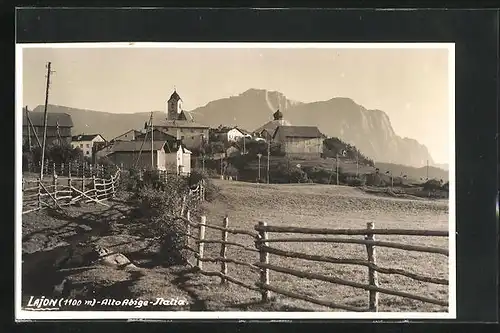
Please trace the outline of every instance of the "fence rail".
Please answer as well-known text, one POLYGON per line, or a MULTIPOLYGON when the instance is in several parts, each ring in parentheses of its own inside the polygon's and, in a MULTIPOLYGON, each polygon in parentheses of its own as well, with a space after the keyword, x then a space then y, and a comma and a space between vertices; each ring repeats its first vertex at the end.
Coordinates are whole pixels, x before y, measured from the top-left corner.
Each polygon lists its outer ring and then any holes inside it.
POLYGON ((81 201, 97 203, 101 205, 108 206, 104 201, 115 196, 120 176, 119 168, 109 179, 98 178, 94 175, 87 178, 83 172, 80 178, 72 177, 70 172, 66 178, 53 173, 51 177, 32 179, 22 178, 22 213, 24 214, 49 207, 60 207, 71 205, 81 201))
POLYGON ((443 285, 449 285, 448 279, 429 276, 397 268, 380 267, 377 263, 375 247, 394 248, 409 251, 416 251, 434 253, 448 256, 448 250, 440 248, 379 241, 375 239, 375 235, 396 235, 430 237, 448 237, 448 231, 413 230, 403 229, 375 229, 374 223, 367 223, 367 229, 320 229, 283 226, 268 226, 264 221, 255 226, 253 231, 229 228, 229 217, 225 217, 222 222, 222 226, 207 224, 205 215, 200 217, 200 222, 191 221, 189 210, 185 217, 181 217, 188 227, 187 239, 185 248, 192 252, 196 263, 188 263, 192 266, 196 267, 199 274, 220 278, 222 283, 233 283, 243 287, 260 293, 263 303, 271 300, 271 292, 335 309, 360 312, 377 312, 379 308, 379 298, 380 294, 396 296, 441 306, 449 306, 447 301, 399 290, 379 287, 378 274, 393 274, 407 277, 422 282, 443 285), (272 284, 271 271, 307 279, 322 281, 338 285, 342 285, 364 290, 368 292, 368 307, 358 307, 327 301, 287 290, 272 284), (270 254, 283 257, 335 264, 353 265, 367 267, 368 275, 368 283, 362 283, 328 275, 303 271, 279 266, 270 262, 270 254), (308 242, 347 243, 364 245, 366 249, 367 259, 337 258, 325 255, 314 255, 279 249, 268 245, 280 242, 308 242), (258 280, 251 284, 228 275, 228 263, 244 266, 259 274, 258 280), (269 238, 271 232, 280 233, 299 233, 313 235, 333 235, 364 236, 364 239, 347 239, 322 237, 269 238), (255 253, 255 262, 249 262, 227 257, 227 248, 232 246, 255 253), (229 234, 241 235, 254 241, 255 246, 251 247, 241 243, 229 240, 229 234), (220 244, 220 255, 205 256, 204 244, 220 244), (221 239, 207 239, 205 229, 221 230, 221 239), (203 262, 220 263, 220 271, 207 270, 203 267, 203 262), (198 228, 197 236, 193 235, 191 228, 198 228))

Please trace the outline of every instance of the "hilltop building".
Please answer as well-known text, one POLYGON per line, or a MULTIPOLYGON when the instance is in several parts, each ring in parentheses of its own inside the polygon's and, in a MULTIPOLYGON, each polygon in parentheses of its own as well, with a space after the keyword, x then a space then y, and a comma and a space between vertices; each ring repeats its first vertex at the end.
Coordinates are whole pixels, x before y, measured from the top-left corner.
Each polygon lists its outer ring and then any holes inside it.
MULTIPOLYGON (((177 140, 181 140, 183 145, 190 150, 200 148, 203 142, 208 143, 209 139, 209 126, 204 125, 196 122, 190 113, 182 109, 182 100, 178 93, 174 91, 166 103, 166 117, 161 119, 153 119, 153 128, 171 136, 176 138, 177 140)), ((148 129, 146 125, 144 129, 148 129)))
POLYGON ((323 135, 317 127, 313 126, 278 126, 273 135, 272 140, 280 144, 280 150, 288 156, 298 155, 312 157, 321 157, 323 153, 323 135))
POLYGON ((276 129, 280 126, 291 126, 291 123, 283 118, 283 113, 278 109, 273 115, 273 120, 268 122, 254 131, 254 133, 267 140, 271 140, 273 136, 276 129))
MULTIPOLYGON (((47 117, 46 144, 48 145, 63 142, 71 143, 73 122, 71 116, 65 113, 58 113, 48 112, 47 117)), ((24 108, 22 124, 23 124, 23 144, 27 143, 33 147, 38 146, 38 141, 42 144, 44 132, 44 112, 36 112, 30 111, 26 108, 24 108)))

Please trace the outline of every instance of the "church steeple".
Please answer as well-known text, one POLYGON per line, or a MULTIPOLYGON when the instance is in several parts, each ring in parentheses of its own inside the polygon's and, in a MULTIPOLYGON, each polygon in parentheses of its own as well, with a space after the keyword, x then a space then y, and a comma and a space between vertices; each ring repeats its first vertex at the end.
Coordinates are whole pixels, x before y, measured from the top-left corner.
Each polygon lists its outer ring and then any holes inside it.
POLYGON ((174 91, 167 102, 166 114, 167 120, 178 120, 179 115, 182 113, 182 100, 174 87, 174 91))
POLYGON ((273 114, 274 120, 282 120, 283 118, 283 116, 282 111, 281 113, 279 109, 273 114))

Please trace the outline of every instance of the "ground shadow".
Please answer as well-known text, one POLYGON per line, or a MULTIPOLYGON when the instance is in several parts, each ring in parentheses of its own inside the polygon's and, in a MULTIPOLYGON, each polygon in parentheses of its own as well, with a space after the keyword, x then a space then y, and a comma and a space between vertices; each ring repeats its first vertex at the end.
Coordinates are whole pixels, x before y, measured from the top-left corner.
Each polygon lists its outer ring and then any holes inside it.
POLYGON ((207 311, 208 309, 206 302, 207 301, 200 298, 195 289, 196 285, 191 283, 193 274, 196 274, 198 270, 197 268, 191 268, 187 267, 179 271, 172 273, 177 277, 171 283, 188 294, 192 301, 190 305, 190 311, 207 311))

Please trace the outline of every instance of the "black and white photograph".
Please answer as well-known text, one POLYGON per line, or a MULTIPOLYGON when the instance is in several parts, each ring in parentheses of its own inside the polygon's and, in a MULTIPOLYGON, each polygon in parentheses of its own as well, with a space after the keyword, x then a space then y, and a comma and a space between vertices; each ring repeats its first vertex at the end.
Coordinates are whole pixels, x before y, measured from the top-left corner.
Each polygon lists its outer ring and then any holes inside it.
POLYGON ((139 318, 160 319, 304 318, 323 319, 452 319, 456 317, 455 214, 455 48, 451 43, 106 43, 16 44, 16 318, 25 319, 114 319, 139 318))

